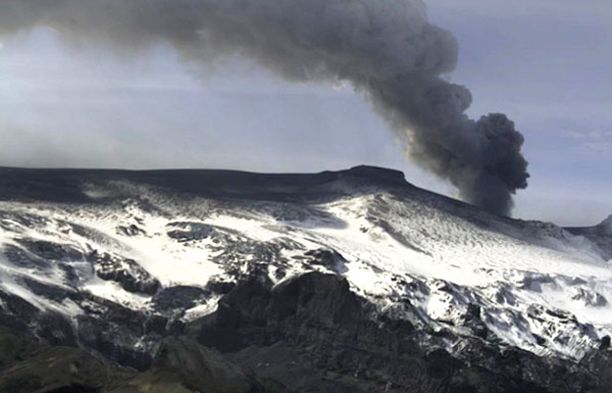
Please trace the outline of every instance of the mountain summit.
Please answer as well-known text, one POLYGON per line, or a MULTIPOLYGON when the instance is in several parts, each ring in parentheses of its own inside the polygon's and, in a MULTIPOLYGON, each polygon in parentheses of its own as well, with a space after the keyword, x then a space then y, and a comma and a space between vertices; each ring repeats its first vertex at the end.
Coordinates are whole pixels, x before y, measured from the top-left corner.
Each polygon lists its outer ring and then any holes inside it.
MULTIPOLYGON (((138 381, 170 373, 184 389, 176 392, 216 391, 207 379, 190 380, 183 367, 201 364, 211 370, 229 370, 242 378, 231 391, 361 392, 603 392, 612 377, 612 359, 605 345, 612 331, 612 240, 608 221, 591 228, 563 228, 547 223, 516 220, 491 214, 469 205, 409 185, 401 172, 365 166, 343 171, 314 174, 255 174, 242 172, 186 170, 154 171, 0 169, 0 323, 12 331, 30 332, 28 340, 54 346, 71 347, 144 373, 125 383, 137 389, 138 381)), ((97 391, 114 391, 100 382, 97 391)))

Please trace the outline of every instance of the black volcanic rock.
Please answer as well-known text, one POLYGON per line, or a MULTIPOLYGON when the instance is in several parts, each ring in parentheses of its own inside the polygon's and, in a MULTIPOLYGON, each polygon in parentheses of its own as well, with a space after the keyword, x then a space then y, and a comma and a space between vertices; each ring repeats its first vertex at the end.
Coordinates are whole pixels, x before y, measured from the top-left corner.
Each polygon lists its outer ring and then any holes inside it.
POLYGON ((472 330, 476 336, 485 339, 491 333, 486 325, 482 320, 482 312, 481 308, 477 305, 473 304, 469 304, 466 315, 464 317, 464 324, 472 330))
POLYGON ((209 292, 200 288, 185 286, 175 286, 173 287, 165 288, 156 293, 152 300, 156 310, 163 312, 183 312, 193 307, 210 296, 209 292))
POLYGON ((79 250, 68 244, 59 244, 47 241, 38 240, 34 241, 24 239, 19 241, 22 246, 30 252, 40 258, 47 261, 76 261, 85 259, 83 253, 79 250))
POLYGON ((159 281, 155 279, 133 259, 119 257, 105 253, 99 253, 95 250, 86 257, 93 266, 97 276, 104 280, 117 282, 122 288, 129 292, 147 294, 151 295, 156 293, 160 287, 159 281))
POLYGON ((607 350, 610 348, 611 344, 611 340, 610 336, 606 336, 602 338, 600 347, 599 349, 603 351, 603 350, 607 350))
MULTIPOLYGON (((272 288, 254 280, 242 283, 220 301, 218 312, 193 324, 188 330, 197 335, 200 343, 216 348, 238 364, 252 369, 261 378, 271 378, 279 381, 297 392, 411 392, 540 393, 599 392, 598 388, 605 379, 593 378, 588 368, 538 357, 525 351, 494 348, 477 339, 465 339, 461 357, 454 356, 443 349, 428 351, 423 345, 424 335, 409 324, 398 324, 392 321, 375 322, 369 317, 371 308, 364 300, 352 293, 347 282, 337 276, 318 273, 310 273, 272 288)), ((476 307, 470 307, 466 320, 480 327, 480 310, 476 307)))
POLYGON ((341 254, 334 250, 320 249, 315 250, 310 250, 304 253, 311 258, 309 262, 313 265, 323 266, 335 272, 342 273, 346 271, 346 260, 341 254))

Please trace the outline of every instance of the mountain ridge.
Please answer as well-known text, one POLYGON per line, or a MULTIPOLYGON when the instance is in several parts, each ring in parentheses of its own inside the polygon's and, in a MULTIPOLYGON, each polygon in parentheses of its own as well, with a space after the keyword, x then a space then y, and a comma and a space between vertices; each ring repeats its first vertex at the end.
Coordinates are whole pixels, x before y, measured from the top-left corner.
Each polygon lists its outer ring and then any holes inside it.
POLYGON ((223 341, 218 331, 231 329, 239 347, 218 349, 231 362, 254 369, 286 386, 293 381, 280 367, 262 371, 251 360, 258 357, 273 362, 296 361, 311 376, 293 386, 299 393, 334 386, 332 381, 320 385, 311 378, 332 373, 348 391, 401 391, 408 386, 428 392, 426 387, 404 378, 394 370, 405 362, 418 368, 445 365, 442 374, 425 372, 416 374, 437 386, 472 386, 465 373, 476 373, 481 382, 493 385, 503 377, 495 373, 495 367, 509 368, 503 353, 511 353, 532 366, 535 374, 549 375, 545 383, 519 376, 527 370, 511 370, 505 380, 517 393, 527 386, 559 392, 552 375, 566 366, 578 382, 589 375, 594 359, 608 356, 598 350, 612 330, 612 271, 608 259, 610 237, 592 229, 565 229, 552 224, 499 217, 466 204, 410 185, 401 172, 371 167, 358 167, 344 171, 301 175, 289 174, 271 175, 229 171, 109 171, 0 169, 0 323, 29 331, 45 342, 84 348, 131 367, 148 370, 164 338, 181 335, 212 348, 223 341), (349 299, 340 315, 354 315, 354 324, 324 316, 336 307, 322 300, 349 299), (372 346, 371 339, 388 348, 405 341, 406 350, 416 355, 393 362, 393 354, 372 346), (346 380, 363 363, 373 362, 364 379, 346 380), (334 331, 342 337, 361 337, 357 349, 349 349, 349 341, 334 342, 334 331), (307 356, 296 350, 301 346, 317 348, 307 356), (376 373, 381 373, 381 388, 374 382, 376 373), (466 366, 475 363, 483 367, 479 372, 466 366))

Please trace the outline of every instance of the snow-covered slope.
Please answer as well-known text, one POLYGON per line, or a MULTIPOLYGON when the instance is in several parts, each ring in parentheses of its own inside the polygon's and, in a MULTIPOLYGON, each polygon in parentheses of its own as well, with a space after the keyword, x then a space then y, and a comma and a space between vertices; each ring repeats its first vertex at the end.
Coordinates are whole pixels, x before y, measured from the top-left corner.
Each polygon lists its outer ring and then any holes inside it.
POLYGON ((471 206, 410 186, 399 172, 362 167, 347 171, 314 175, 254 175, 234 172, 196 171, 156 172, 55 171, 0 170, 0 312, 34 323, 12 305, 17 297, 39 311, 67 315, 77 331, 84 315, 103 315, 100 309, 116 306, 152 317, 159 316, 169 320, 189 321, 213 312, 220 297, 236 282, 252 275, 276 284, 309 271, 331 272, 346 277, 353 290, 375 304, 377 312, 435 331, 451 331, 444 345, 459 352, 457 337, 475 335, 497 345, 512 345, 539 354, 579 358, 612 331, 612 266, 604 240, 612 238, 609 232, 584 229, 565 230, 552 224, 518 221, 489 215, 471 206), (476 310, 485 326, 472 326, 467 322, 476 310))

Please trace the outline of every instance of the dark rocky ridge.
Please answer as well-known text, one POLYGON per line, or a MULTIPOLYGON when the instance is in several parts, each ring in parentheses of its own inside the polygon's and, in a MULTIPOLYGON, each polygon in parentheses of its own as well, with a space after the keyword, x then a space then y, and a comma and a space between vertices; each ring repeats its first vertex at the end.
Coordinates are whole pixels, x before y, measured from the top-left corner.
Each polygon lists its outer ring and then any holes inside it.
MULTIPOLYGON (((459 356, 453 356, 444 349, 431 347, 432 342, 443 343, 445 333, 417 330, 410 322, 379 317, 373 319, 372 308, 368 302, 351 292, 347 282, 338 276, 312 272, 272 288, 255 278, 240 283, 220 301, 218 311, 173 332, 161 328, 159 335, 161 343, 144 366, 118 354, 106 354, 128 366, 138 366, 144 371, 138 372, 94 355, 102 348, 82 342, 86 350, 61 346, 49 346, 0 329, 0 389, 3 393, 152 392, 166 393, 179 392, 242 393, 273 392, 316 393, 320 392, 357 393, 375 392, 448 393, 608 393, 612 382, 612 353, 605 348, 591 353, 579 363, 539 357, 519 349, 491 347, 475 335, 464 338, 459 356)), ((479 314, 475 309, 469 318, 478 320, 479 314)), ((55 329, 71 329, 66 325, 56 324, 55 329)), ((129 326, 130 317, 126 316, 125 325, 129 326)))
POLYGON ((254 369, 257 375, 278 380, 289 388, 299 392, 423 392, 541 393, 550 392, 607 392, 612 371, 612 352, 601 350, 586 357, 582 364, 538 357, 530 353, 513 348, 494 348, 478 338, 483 330, 476 307, 465 325, 472 329, 473 336, 463 338, 460 356, 453 356, 444 349, 432 349, 431 342, 443 343, 443 332, 419 331, 408 322, 379 316, 373 320, 371 305, 350 291, 347 282, 337 276, 311 273, 272 288, 256 280, 242 283, 220 301, 218 312, 188 327, 188 333, 197 335, 199 343, 217 349, 238 364, 254 369))
MULTIPOLYGON (((254 279, 239 285, 221 300, 218 312, 190 326, 180 334, 197 338, 200 343, 219 350, 235 363, 255 370, 262 378, 278 380, 299 392, 335 391, 358 392, 390 391, 394 392, 477 392, 479 387, 486 386, 485 392, 596 392, 599 383, 596 375, 589 375, 588 367, 550 363, 525 352, 511 349, 503 353, 485 346, 476 339, 466 340, 465 359, 456 359, 444 350, 429 351, 420 342, 426 338, 427 332, 417 332, 410 323, 390 320, 371 321, 367 303, 350 292, 347 283, 338 277, 318 274, 309 274, 272 289, 254 279), (467 366, 476 363, 479 367, 467 366)), ((589 358, 603 375, 610 360, 608 352, 594 354, 589 358)), ((105 353, 127 364, 146 369, 159 370, 159 366, 144 366, 120 353, 105 353)), ((120 322, 126 328, 138 320, 138 314, 123 316, 120 322)), ((88 347, 105 352, 104 342, 84 342, 88 347)), ((160 337, 172 333, 162 329, 160 337)), ((71 328, 57 325, 54 330, 71 328)))
POLYGON ((82 187, 84 183, 100 184, 115 181, 134 181, 151 186, 171 189, 177 192, 209 197, 233 197, 250 199, 275 200, 306 198, 320 187, 339 180, 348 179, 366 184, 391 185, 413 187, 406 181, 403 172, 388 169, 366 166, 360 166, 348 170, 332 172, 328 171, 315 174, 265 174, 220 170, 178 170, 146 171, 102 170, 61 169, 38 169, 0 168, 0 200, 83 202, 93 202, 83 192, 82 187))

